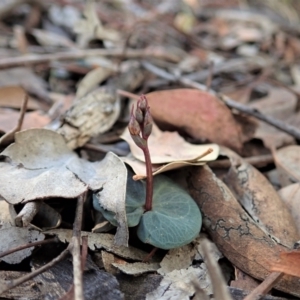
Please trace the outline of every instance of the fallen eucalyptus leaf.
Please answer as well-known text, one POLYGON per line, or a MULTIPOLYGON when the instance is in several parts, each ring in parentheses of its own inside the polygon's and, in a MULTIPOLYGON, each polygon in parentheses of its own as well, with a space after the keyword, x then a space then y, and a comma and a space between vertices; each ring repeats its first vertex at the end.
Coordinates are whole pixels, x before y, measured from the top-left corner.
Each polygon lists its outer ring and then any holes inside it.
MULTIPOLYGON (((218 157, 219 153, 219 149, 218 145, 214 144, 198 145, 194 145, 187 142, 176 132, 161 131, 154 123, 153 126, 152 131, 148 141, 148 145, 151 156, 151 162, 154 164, 160 164, 176 162, 180 163, 184 161, 194 163, 205 162, 214 160, 218 157), (213 151, 202 158, 197 159, 202 154, 206 152, 210 147, 213 151)), ((144 162, 145 160, 142 150, 135 144, 129 132, 127 127, 121 136, 122 140, 123 139, 129 144, 132 155, 139 160, 144 162)))
MULTIPOLYGON (((269 275, 272 264, 277 262, 279 257, 280 252, 289 250, 287 248, 278 244, 264 233, 242 208, 230 191, 227 186, 214 175, 207 165, 200 168, 191 168, 188 180, 190 193, 199 206, 203 214, 203 224, 217 246, 227 259, 246 273, 260 280, 264 280, 269 275)), ((300 282, 293 277, 289 276, 284 276, 275 286, 276 289, 298 296, 300 295, 300 282)))
POLYGON ((277 242, 289 248, 293 247, 296 241, 300 239, 295 223, 287 207, 273 187, 266 178, 260 172, 237 155, 231 156, 232 163, 229 171, 225 178, 225 183, 230 189, 244 208, 252 218, 264 232, 277 242))
POLYGON ((167 124, 170 127, 184 129, 185 132, 197 139, 205 139, 234 149, 238 151, 242 148, 242 131, 240 126, 235 120, 229 108, 216 97, 207 92, 194 89, 176 89, 172 90, 159 91, 146 94, 153 118, 163 124, 167 124))
POLYGON ((282 186, 283 187, 291 184, 292 183, 299 182, 300 180, 300 162, 299 164, 300 158, 300 146, 292 145, 280 149, 273 152, 274 158, 275 163, 279 174, 279 179, 282 186))

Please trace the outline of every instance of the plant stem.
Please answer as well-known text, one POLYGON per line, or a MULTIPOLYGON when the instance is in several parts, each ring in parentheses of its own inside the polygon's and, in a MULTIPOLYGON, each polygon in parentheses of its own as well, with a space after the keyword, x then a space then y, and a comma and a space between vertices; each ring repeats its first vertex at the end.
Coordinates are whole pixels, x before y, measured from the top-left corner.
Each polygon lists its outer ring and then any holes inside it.
POLYGON ((146 180, 146 198, 145 209, 146 211, 150 211, 152 208, 153 189, 153 182, 152 167, 150 154, 148 146, 148 143, 146 143, 146 146, 142 149, 144 154, 146 166, 147 179, 146 180))

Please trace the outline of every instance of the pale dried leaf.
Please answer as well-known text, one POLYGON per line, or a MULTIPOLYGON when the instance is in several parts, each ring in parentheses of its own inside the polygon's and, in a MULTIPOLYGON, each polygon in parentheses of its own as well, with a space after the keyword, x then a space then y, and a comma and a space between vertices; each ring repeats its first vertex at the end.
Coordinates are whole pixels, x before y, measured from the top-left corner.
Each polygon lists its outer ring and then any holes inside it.
MULTIPOLYGON (((38 231, 34 230, 30 230, 29 228, 10 227, 6 228, 0 229, 1 240, 0 247, 0 253, 22 245, 29 243, 43 240, 45 238, 44 234, 43 234, 38 231)), ((0 259, 10 264, 15 264, 19 263, 24 259, 29 256, 30 256, 34 248, 34 247, 21 250, 6 256, 0 259)))
POLYGON ((112 41, 119 41, 121 37, 118 32, 112 29, 104 28, 100 21, 96 12, 96 9, 94 1, 90 0, 86 2, 86 5, 83 13, 85 17, 76 23, 73 29, 76 34, 77 32, 77 42, 80 47, 86 47, 89 41, 93 39, 107 40, 112 41))
POLYGON ((76 48, 76 45, 69 39, 61 35, 46 30, 38 29, 33 29, 32 28, 31 33, 37 40, 42 46, 62 47, 74 49, 76 48))
POLYGON ((76 96, 77 98, 81 98, 85 96, 101 83, 114 73, 115 72, 111 69, 100 67, 99 67, 92 70, 86 74, 79 84, 77 88, 76 96))
MULTIPOLYGON (((148 254, 147 252, 141 250, 131 246, 126 247, 124 246, 120 246, 116 247, 114 243, 114 235, 106 233, 105 234, 99 233, 94 233, 82 231, 80 236, 88 236, 88 245, 89 249, 94 251, 97 250, 104 249, 107 251, 124 258, 139 261, 143 261, 148 254)), ((72 230, 68 229, 55 229, 47 231, 47 234, 57 235, 61 242, 65 243, 71 241, 72 237, 72 230)))
MULTIPOLYGON (((257 101, 252 102, 250 106, 258 110, 262 113, 284 121, 288 118, 295 112, 297 104, 297 97, 293 93, 282 88, 276 88, 272 87, 269 92, 268 96, 257 101)), ((255 137, 261 139, 264 143, 265 146, 271 149, 273 147, 277 148, 285 145, 292 144, 295 142, 293 137, 266 123, 267 122, 260 121, 257 129, 255 133, 255 137)))
POLYGON ((171 299, 174 300, 189 300, 195 293, 195 287, 194 282, 198 282, 200 286, 208 295, 212 294, 211 284, 205 264, 201 264, 198 268, 190 267, 187 269, 175 270, 165 275, 158 288, 152 292, 146 295, 146 300, 158 300, 156 299, 167 300, 171 299))
MULTIPOLYGON (((217 144, 195 145, 191 144, 187 142, 176 132, 161 131, 158 127, 154 124, 151 135, 148 140, 148 145, 151 156, 151 160, 153 164, 160 164, 173 162, 177 161, 182 162, 182 161, 203 162, 215 160, 218 156, 219 152, 219 148, 217 144), (210 148, 214 150, 211 153, 198 160, 197 157, 206 152, 210 148)), ((144 162, 145 160, 142 150, 135 144, 130 135, 127 127, 121 136, 129 145, 133 156, 139 160, 144 162)))
POLYGON ((124 273, 128 275, 133 275, 135 276, 151 272, 154 272, 158 270, 160 266, 159 267, 159 263, 149 263, 137 262, 135 263, 124 263, 126 264, 118 263, 112 263, 112 265, 124 273))
POLYGON ((279 179, 282 186, 283 187, 291 184, 292 183, 299 182, 300 180, 300 146, 292 145, 280 149, 273 152, 275 162, 279 175, 279 179))
POLYGON ((289 185, 285 187, 278 191, 279 194, 282 200, 284 201, 293 217, 294 221, 295 221, 298 232, 300 235, 300 207, 299 203, 300 195, 300 184, 298 183, 294 183, 296 184, 289 185))
POLYGON ((160 264, 161 269, 158 269, 158 273, 162 275, 164 275, 174 270, 186 269, 190 267, 195 256, 195 251, 194 247, 190 244, 177 248, 169 250, 168 252, 163 259, 160 264))

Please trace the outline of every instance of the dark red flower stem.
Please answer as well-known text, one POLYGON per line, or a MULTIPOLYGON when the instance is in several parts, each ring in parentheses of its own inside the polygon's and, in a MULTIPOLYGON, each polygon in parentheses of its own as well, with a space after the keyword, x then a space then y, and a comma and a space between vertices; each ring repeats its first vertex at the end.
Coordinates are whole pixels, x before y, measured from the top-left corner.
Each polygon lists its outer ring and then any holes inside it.
POLYGON ((146 166, 146 172, 147 176, 146 183, 146 195, 145 210, 148 211, 152 210, 153 189, 153 180, 152 167, 150 154, 148 146, 148 144, 146 141, 146 146, 142 148, 144 154, 146 166))

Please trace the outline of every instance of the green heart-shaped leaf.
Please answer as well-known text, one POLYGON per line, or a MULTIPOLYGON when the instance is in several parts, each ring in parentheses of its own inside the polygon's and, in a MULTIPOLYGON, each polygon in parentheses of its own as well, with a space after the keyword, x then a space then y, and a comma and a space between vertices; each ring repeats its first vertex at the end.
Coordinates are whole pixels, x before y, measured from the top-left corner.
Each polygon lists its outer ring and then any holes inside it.
MULTIPOLYGON (((131 227, 138 225, 137 235, 142 241, 162 249, 169 249, 179 247, 189 243, 199 234, 202 222, 202 217, 199 208, 189 194, 167 177, 163 175, 154 176, 154 188, 152 210, 144 213, 145 195, 145 183, 141 181, 134 181, 130 172, 127 180, 126 203, 126 211, 128 226, 131 227)), ((95 209, 101 211, 105 218, 114 225, 117 226, 114 213, 103 209, 99 202, 98 198, 94 195, 93 204, 95 209)))
POLYGON ((139 224, 137 233, 139 238, 145 243, 148 243, 156 247, 164 249, 169 249, 179 247, 189 243, 199 234, 202 223, 202 217, 199 208, 189 194, 167 177, 163 175, 159 175, 154 178, 154 193, 153 197, 152 210, 144 213, 139 224))

